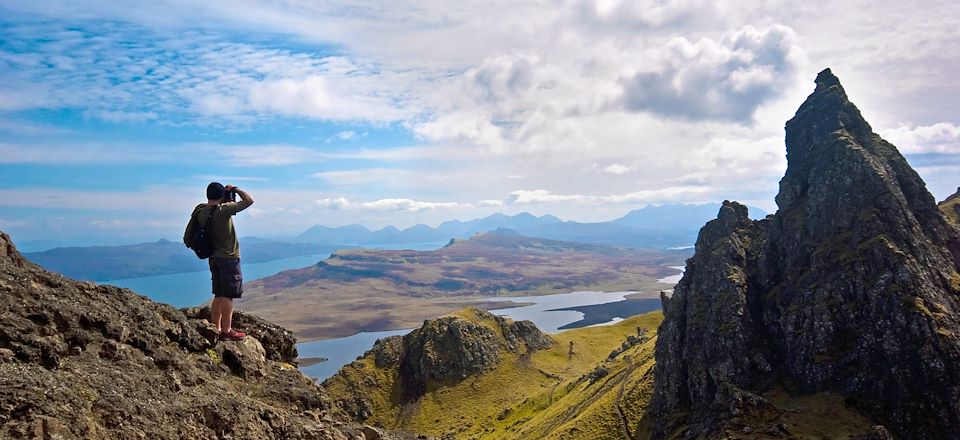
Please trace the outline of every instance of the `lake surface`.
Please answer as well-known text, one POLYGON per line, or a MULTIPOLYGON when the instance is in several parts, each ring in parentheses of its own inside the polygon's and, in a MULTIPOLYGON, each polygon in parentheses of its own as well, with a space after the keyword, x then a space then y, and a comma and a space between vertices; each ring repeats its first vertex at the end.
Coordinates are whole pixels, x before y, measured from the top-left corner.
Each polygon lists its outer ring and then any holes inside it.
MULTIPOLYGON (((634 292, 579 292, 542 296, 528 296, 498 297, 494 299, 534 304, 490 311, 495 314, 517 320, 530 320, 542 330, 548 333, 558 333, 561 327, 582 320, 585 316, 583 312, 568 310, 551 310, 579 306, 601 304, 624 301, 626 296, 634 292)), ((333 375, 343 366, 351 362, 371 348, 376 340, 384 337, 409 333, 413 329, 403 329, 379 332, 366 332, 347 337, 330 339, 301 343, 297 345, 300 357, 327 357, 328 361, 301 368, 302 373, 321 381, 333 375)), ((609 324, 627 317, 616 317, 603 324, 609 324)))
MULTIPOLYGON (((155 301, 166 303, 178 308, 198 306, 212 299, 211 288, 211 276, 208 270, 200 271, 115 280, 99 282, 98 284, 108 284, 131 289, 155 301)), ((280 259, 262 263, 242 263, 242 270, 245 282, 263 278, 287 270, 307 267, 327 258, 331 254, 318 254, 280 259)), ((370 248, 383 249, 397 249, 430 250, 440 248, 447 243, 416 243, 395 246, 381 245, 371 245, 370 248)))
MULTIPOLYGON (((179 308, 197 306, 206 302, 212 298, 211 289, 211 274, 208 269, 203 271, 161 275, 146 277, 104 281, 98 284, 108 284, 131 289, 155 301, 169 304, 179 308)), ((327 258, 330 254, 323 254, 286 258, 263 263, 241 264, 245 282, 269 276, 285 270, 307 267, 327 258)))
POLYGON ((658 279, 657 281, 664 283, 675 284, 679 282, 683 275, 685 270, 685 266, 668 266, 671 268, 676 269, 680 271, 680 273, 676 275, 673 275, 658 279))

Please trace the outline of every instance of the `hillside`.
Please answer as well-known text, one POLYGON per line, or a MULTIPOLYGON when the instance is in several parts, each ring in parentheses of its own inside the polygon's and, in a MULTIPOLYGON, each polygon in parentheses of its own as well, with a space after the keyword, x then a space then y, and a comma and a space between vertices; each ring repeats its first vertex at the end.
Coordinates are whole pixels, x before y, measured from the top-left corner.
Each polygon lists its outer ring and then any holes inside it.
MULTIPOLYGON (((653 346, 650 338, 661 319, 658 312, 630 318, 615 325, 577 329, 546 337, 527 321, 522 334, 540 344, 510 342, 523 340, 503 330, 519 324, 476 309, 465 309, 451 316, 428 321, 419 329, 404 337, 392 337, 379 341, 374 348, 324 383, 336 407, 346 415, 367 423, 439 436, 451 435, 457 438, 622 438, 623 426, 614 404, 622 387, 626 396, 649 396, 653 346), (635 344, 621 354, 605 360, 629 338, 635 344), (643 328, 644 337, 636 338, 638 327, 643 328), (360 384, 376 384, 359 392, 360 384), (412 387, 422 392, 411 394, 404 391, 412 387), (568 355, 572 341, 575 354, 568 355), (461 364, 469 365, 472 369, 457 368, 461 364)), ((634 428, 643 413, 635 412, 626 416, 626 422, 634 428)))
MULTIPOLYGON (((538 332, 532 325, 512 322, 475 309, 467 309, 448 317, 431 320, 407 336, 384 338, 362 357, 322 384, 331 395, 333 405, 342 415, 366 423, 458 439, 603 439, 648 438, 648 422, 643 411, 653 392, 654 349, 657 327, 663 318, 659 311, 633 317, 613 325, 578 329, 547 336, 538 332), (541 343, 516 343, 524 338, 541 343), (412 387, 421 393, 407 393, 412 387), (638 429, 646 433, 635 436, 638 429), (569 354, 572 341, 574 354, 569 354)), ((811 438, 838 438, 871 432, 872 426, 862 415, 845 407, 841 395, 823 394, 796 398, 774 389, 768 396, 793 410, 780 415, 748 421, 755 438, 779 438, 779 432, 764 432, 782 422, 811 438)))
MULTIPOLYGON (((761 221, 749 220, 745 206, 726 201, 717 218, 704 226, 684 275, 671 297, 664 295, 664 320, 657 340, 654 395, 649 408, 654 438, 724 438, 741 433, 745 421, 758 417, 777 418, 789 409, 766 394, 779 388, 796 397, 828 393, 841 395, 848 406, 865 413, 876 426, 875 438, 955 439, 960 428, 960 237, 938 209, 924 183, 893 145, 877 136, 847 96, 838 79, 827 68, 816 77, 816 88, 786 125, 787 169, 777 196, 778 213, 761 221)), ((784 424, 783 435, 797 435, 800 431, 784 424)))
POLYGON ((958 191, 938 204, 938 207, 946 218, 955 226, 960 227, 960 187, 958 191))
POLYGON ((265 439, 316 439, 413 438, 408 435, 392 434, 331 418, 325 392, 295 368, 296 341, 290 332, 251 315, 237 314, 236 326, 252 335, 238 342, 218 342, 203 310, 180 310, 154 302, 125 289, 72 280, 39 268, 19 254, 6 234, 0 231, 0 438, 77 439, 199 439, 222 438, 265 439))
MULTIPOLYGON (((103 281, 207 270, 207 262, 197 258, 193 251, 185 247, 183 243, 160 240, 155 242, 116 246, 60 247, 40 252, 24 253, 25 258, 49 270, 74 278, 91 281, 103 281)), ((248 242, 241 239, 241 252, 245 263, 261 263, 290 257, 331 253, 335 248, 328 245, 263 241, 248 242)))
POLYGON ((490 307, 497 296, 539 295, 584 290, 612 291, 621 290, 643 290, 648 296, 667 285, 655 282, 657 277, 673 274, 667 266, 681 263, 690 251, 647 250, 529 238, 504 230, 479 234, 468 240, 455 240, 443 248, 432 251, 394 251, 357 249, 338 251, 329 258, 311 267, 283 272, 246 285, 244 298, 237 303, 242 310, 252 311, 295 331, 300 338, 309 339, 345 336, 362 331, 413 328, 424 320, 452 312, 470 305, 490 307))

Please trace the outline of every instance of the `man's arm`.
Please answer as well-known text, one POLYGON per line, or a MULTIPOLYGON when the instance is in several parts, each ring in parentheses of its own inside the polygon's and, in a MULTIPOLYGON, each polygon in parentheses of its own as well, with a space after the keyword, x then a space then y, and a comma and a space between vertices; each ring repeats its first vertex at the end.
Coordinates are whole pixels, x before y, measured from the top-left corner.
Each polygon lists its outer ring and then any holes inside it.
POLYGON ((237 187, 232 185, 228 185, 224 187, 226 191, 234 190, 240 196, 241 200, 240 202, 237 202, 236 212, 242 211, 254 203, 253 199, 248 193, 237 187))

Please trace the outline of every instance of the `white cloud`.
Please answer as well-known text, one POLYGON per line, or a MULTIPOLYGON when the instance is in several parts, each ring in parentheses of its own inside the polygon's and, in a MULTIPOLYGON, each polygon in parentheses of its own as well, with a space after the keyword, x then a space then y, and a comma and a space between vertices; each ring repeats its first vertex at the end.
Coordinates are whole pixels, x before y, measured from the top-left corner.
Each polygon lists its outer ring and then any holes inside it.
POLYGON ((381 183, 411 177, 415 174, 410 171, 405 169, 369 168, 371 169, 351 169, 327 171, 312 174, 312 177, 319 178, 335 185, 360 185, 374 183, 381 183))
POLYGON ((164 152, 125 148, 110 144, 102 144, 70 143, 66 141, 62 144, 47 145, 43 144, 14 144, 0 143, 0 164, 30 164, 63 165, 106 164, 129 163, 143 163, 169 160, 169 155, 164 152))
POLYGON ((615 163, 603 168, 604 171, 611 174, 618 175, 624 174, 632 170, 631 168, 624 165, 617 163, 615 163))
POLYGON ((554 194, 547 190, 541 189, 536 190, 519 190, 511 192, 504 200, 505 205, 529 204, 540 203, 577 202, 595 200, 594 197, 579 195, 568 195, 554 194))
POLYGON ((318 162, 329 159, 322 152, 309 148, 290 145, 216 145, 206 144, 196 146, 211 154, 217 154, 225 158, 232 165, 244 167, 279 166, 318 162))
POLYGON ((782 125, 811 89, 814 72, 829 65, 840 76, 852 98, 876 126, 897 127, 897 121, 918 121, 881 133, 908 153, 959 153, 955 122, 959 120, 957 71, 958 3, 937 1, 916 5, 855 1, 836 4, 686 0, 606 0, 418 2, 264 1, 222 2, 158 1, 132 8, 120 3, 51 1, 5 4, 5 41, 23 50, 0 49, 0 111, 11 115, 24 109, 78 109, 99 120, 195 128, 196 139, 219 139, 220 129, 255 132, 249 145, 189 144, 134 150, 123 146, 51 142, 41 145, 7 139, 0 147, 0 163, 75 164, 169 161, 189 151, 222 151, 234 175, 255 174, 249 168, 316 164, 317 177, 332 185, 312 193, 258 192, 257 214, 265 231, 311 221, 311 208, 342 222, 428 220, 443 213, 542 208, 575 219, 598 218, 636 203, 735 199, 771 200, 784 165, 782 125), (397 126, 400 138, 413 134, 412 146, 346 150, 370 127, 397 126), (257 136, 272 133, 279 118, 294 131, 277 142, 257 136), (305 200, 322 200, 308 208, 295 208, 305 200), (311 127, 328 120, 319 137, 311 127), (390 161, 345 165, 342 161, 390 161), (886 25, 895 16, 900 26, 886 25))
MULTIPOLYGON (((286 78, 256 82, 250 87, 248 96, 249 106, 255 111, 272 114, 307 117, 323 120, 347 120, 358 119, 370 121, 389 121, 401 119, 402 113, 389 104, 371 96, 342 96, 336 93, 341 87, 330 85, 331 81, 323 76, 314 75, 300 79, 286 78)), ((343 81, 349 81, 346 77, 343 81)))
POLYGON ((483 200, 478 203, 477 204, 478 207, 501 207, 505 205, 503 201, 501 200, 483 200))
POLYGON ((350 207, 352 205, 349 200, 343 197, 336 198, 327 198, 319 199, 315 201, 316 205, 322 208, 327 209, 341 209, 350 207))
POLYGON ((129 192, 119 191, 80 190, 60 188, 34 188, 0 189, 0 206, 11 208, 33 208, 73 210, 83 210, 128 211, 130 204, 139 201, 150 200, 150 203, 140 203, 137 208, 142 212, 171 214, 171 207, 180 206, 185 208, 194 206, 197 200, 189 196, 201 192, 196 190, 173 189, 169 187, 149 187, 142 190, 129 192))
POLYGON ((327 140, 328 143, 332 141, 332 140, 349 141, 355 140, 359 137, 356 131, 350 130, 342 131, 337 133, 331 138, 327 140))
POLYGON ((624 104, 630 110, 646 111, 667 117, 677 117, 695 120, 704 119, 750 122, 754 112, 759 106, 779 96, 786 87, 792 84, 800 67, 804 64, 805 56, 795 42, 795 31, 783 25, 775 25, 762 29, 748 26, 726 35, 718 42, 707 38, 691 41, 684 37, 673 38, 663 50, 651 50, 638 72, 623 78, 624 104))
POLYGON ((362 207, 380 210, 417 212, 427 210, 431 210, 441 208, 455 208, 463 205, 455 202, 430 202, 413 200, 405 198, 389 198, 387 199, 381 199, 369 202, 360 203, 362 207))
POLYGON ((365 202, 353 202, 344 197, 336 197, 319 199, 315 201, 316 205, 322 209, 333 210, 351 209, 357 210, 391 211, 418 212, 448 208, 471 207, 473 205, 453 202, 436 202, 422 201, 405 198, 389 198, 381 199, 365 202))
POLYGON ((712 191, 708 187, 690 186, 684 187, 670 187, 652 190, 643 190, 622 194, 600 195, 565 194, 555 194, 546 190, 519 190, 511 192, 504 201, 504 205, 520 205, 549 203, 554 204, 566 203, 585 204, 639 204, 673 202, 693 202, 700 201, 712 191))
POLYGON ((99 119, 104 121, 121 123, 126 122, 144 122, 157 119, 159 116, 156 112, 118 111, 98 110, 100 111, 88 111, 84 113, 87 117, 99 119))
POLYGON ((906 154, 929 153, 939 153, 960 154, 960 126, 949 122, 941 122, 930 125, 911 127, 905 125, 894 129, 881 130, 881 136, 897 146, 902 153, 906 154))

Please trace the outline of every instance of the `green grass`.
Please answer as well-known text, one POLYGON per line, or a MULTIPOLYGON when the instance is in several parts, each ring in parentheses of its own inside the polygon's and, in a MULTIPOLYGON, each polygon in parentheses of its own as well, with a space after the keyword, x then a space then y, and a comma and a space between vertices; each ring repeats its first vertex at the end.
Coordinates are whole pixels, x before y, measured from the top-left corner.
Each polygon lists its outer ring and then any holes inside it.
MULTIPOLYGON (((396 370, 376 368, 372 359, 365 358, 344 368, 340 375, 324 385, 334 400, 350 395, 356 384, 377 383, 376 387, 364 392, 373 405, 373 417, 365 422, 430 435, 452 434, 457 438, 568 438, 579 438, 586 426, 590 426, 592 438, 619 438, 622 424, 613 404, 620 391, 620 384, 625 381, 624 392, 629 395, 648 395, 652 382, 637 389, 640 376, 653 380, 648 374, 652 364, 654 338, 633 347, 607 364, 610 374, 592 384, 580 378, 600 364, 630 335, 635 335, 637 326, 647 329, 647 335, 653 335, 662 318, 661 312, 651 312, 610 325, 570 330, 552 336, 557 343, 552 349, 535 352, 529 359, 507 352, 496 370, 470 377, 456 384, 429 384, 427 394, 413 404, 401 404, 396 370), (574 356, 568 354, 570 341, 574 342, 574 356), (626 362, 626 356, 630 356, 634 364, 626 362), (610 436, 600 434, 611 430, 610 436)), ((631 403, 629 419, 635 428, 641 415, 637 406, 631 403)), ((471 313, 457 312, 462 318, 475 319, 471 313)), ((500 331, 492 322, 486 324, 500 331)))
MULTIPOLYGON (((359 389, 370 400, 373 415, 366 423, 422 434, 460 439, 564 439, 622 439, 639 433, 640 439, 648 439, 651 420, 643 417, 653 394, 654 353, 657 329, 663 318, 661 311, 633 317, 613 325, 575 329, 551 335, 557 343, 553 348, 537 352, 528 359, 507 352, 496 369, 453 384, 429 384, 427 393, 415 403, 401 404, 396 369, 376 368, 372 359, 364 358, 344 368, 340 374, 324 384, 332 400, 350 399, 359 389), (649 339, 631 347, 613 359, 606 357, 630 335, 635 335, 637 327, 644 328, 649 339), (599 366, 606 367, 608 374, 592 382, 586 375, 599 366), (567 353, 572 340, 575 353, 572 357, 567 353)), ((781 421, 789 428, 791 438, 808 439, 841 438, 869 432, 873 423, 846 403, 842 394, 826 392, 810 395, 788 393, 783 385, 761 394, 777 408, 744 413, 729 423, 735 430, 719 433, 716 438, 743 438, 742 426, 749 426, 758 434, 781 421)), ((489 326, 499 332, 494 322, 478 320, 475 313, 465 309, 455 315, 489 326)), ((675 434, 681 435, 685 427, 680 425, 675 434)))
POLYGON ((951 223, 956 226, 960 226, 960 216, 958 216, 958 211, 957 209, 960 204, 960 196, 955 198, 949 199, 942 202, 938 205, 939 208, 943 214, 947 219, 951 223))

